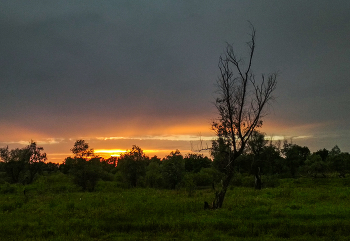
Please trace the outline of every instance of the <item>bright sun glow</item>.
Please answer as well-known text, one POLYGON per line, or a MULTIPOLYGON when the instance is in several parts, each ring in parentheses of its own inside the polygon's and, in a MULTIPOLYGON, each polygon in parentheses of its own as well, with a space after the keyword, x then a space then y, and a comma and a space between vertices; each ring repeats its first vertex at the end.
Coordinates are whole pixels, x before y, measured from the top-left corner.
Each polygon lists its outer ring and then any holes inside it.
POLYGON ((118 157, 123 153, 127 152, 126 150, 114 149, 97 149, 93 151, 95 152, 95 153, 100 155, 104 157, 107 156, 118 157))
MULTIPOLYGON (((129 151, 130 150, 112 149, 98 149, 94 150, 94 153, 104 158, 116 157, 120 157, 120 155, 129 151)), ((147 155, 151 157, 155 155, 162 157, 170 154, 171 151, 175 151, 173 150, 155 150, 147 149, 142 151, 147 155)), ((183 150, 184 152, 183 154, 190 152, 190 150, 183 150)))

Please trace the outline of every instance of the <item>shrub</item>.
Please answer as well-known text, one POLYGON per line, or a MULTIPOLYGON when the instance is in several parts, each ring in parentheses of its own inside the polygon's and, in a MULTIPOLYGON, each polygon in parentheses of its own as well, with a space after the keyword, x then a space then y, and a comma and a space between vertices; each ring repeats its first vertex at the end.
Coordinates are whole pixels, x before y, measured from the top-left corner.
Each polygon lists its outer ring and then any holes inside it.
POLYGON ((40 176, 33 184, 33 187, 40 193, 52 192, 54 193, 71 192, 76 191, 77 187, 73 184, 72 180, 69 176, 59 172, 44 176, 40 176))
POLYGON ((183 157, 177 149, 175 152, 171 152, 170 155, 166 156, 162 161, 161 170, 164 182, 164 186, 171 189, 174 189, 180 184, 185 173, 185 163, 183 157))
POLYGON ((213 180, 211 176, 207 173, 200 172, 198 173, 192 174, 192 178, 193 182, 196 186, 208 186, 212 184, 213 182, 213 180))
POLYGON ((280 181, 277 175, 267 175, 262 177, 262 181, 263 187, 273 187, 271 188, 278 187, 280 185, 280 181))
POLYGON ((231 184, 235 186, 242 186, 242 177, 243 177, 241 173, 235 173, 231 181, 231 184))
POLYGON ((14 186, 6 182, 6 183, 1 186, 0 191, 0 192, 4 194, 9 193, 15 193, 16 189, 14 186))
POLYGON ((93 191, 96 185, 98 180, 103 176, 103 171, 101 165, 93 160, 88 161, 82 158, 75 158, 75 162, 73 166, 70 170, 70 172, 73 176, 73 179, 74 183, 81 187, 84 191, 93 191))
POLYGON ((195 174, 188 174, 186 175, 185 175, 181 182, 182 186, 184 186, 187 192, 189 197, 193 196, 195 192, 196 185, 194 181, 194 178, 195 174))
POLYGON ((251 175, 244 175, 240 173, 236 173, 233 178, 231 182, 231 184, 235 186, 250 187, 254 187, 254 177, 251 175))
POLYGON ((160 163, 156 162, 152 162, 146 167, 145 185, 152 188, 158 188, 162 187, 163 182, 163 178, 161 170, 160 163))

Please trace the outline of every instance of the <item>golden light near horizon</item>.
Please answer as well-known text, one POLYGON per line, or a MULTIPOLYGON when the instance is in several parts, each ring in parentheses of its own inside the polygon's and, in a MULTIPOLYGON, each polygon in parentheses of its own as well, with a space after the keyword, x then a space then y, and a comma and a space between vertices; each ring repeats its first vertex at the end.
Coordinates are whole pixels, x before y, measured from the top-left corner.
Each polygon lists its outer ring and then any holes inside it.
POLYGON ((95 152, 93 153, 101 155, 103 157, 118 157, 123 153, 127 152, 126 150, 116 149, 97 149, 93 151, 95 152))
MULTIPOLYGON (((95 152, 94 153, 102 157, 107 159, 111 157, 120 157, 121 155, 122 154, 127 152, 130 150, 112 149, 97 149, 93 151, 95 152)), ((157 150, 153 149, 146 149, 142 151, 145 152, 143 153, 151 157, 153 156, 164 157, 168 155, 173 151, 175 151, 175 148, 174 150, 166 149, 167 150, 161 149, 157 150)), ((182 151, 181 153, 185 154, 191 152, 191 150, 180 150, 182 151)))

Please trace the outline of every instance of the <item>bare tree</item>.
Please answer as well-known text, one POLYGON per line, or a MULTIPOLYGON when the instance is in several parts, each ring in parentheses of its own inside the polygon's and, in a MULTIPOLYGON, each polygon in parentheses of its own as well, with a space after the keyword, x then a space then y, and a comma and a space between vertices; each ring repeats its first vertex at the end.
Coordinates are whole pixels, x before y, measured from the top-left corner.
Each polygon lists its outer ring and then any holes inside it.
POLYGON ((255 38, 256 30, 251 24, 251 39, 247 44, 249 51, 249 55, 248 60, 245 65, 243 58, 237 57, 232 45, 228 44, 223 55, 219 58, 219 65, 220 75, 217 81, 218 89, 218 97, 215 104, 219 114, 219 118, 213 122, 212 128, 216 133, 219 139, 221 139, 228 148, 224 149, 228 160, 222 184, 221 190, 217 191, 212 208, 221 208, 223 203, 226 192, 234 173, 233 169, 236 159, 243 153, 248 141, 255 129, 262 126, 262 118, 267 114, 265 110, 267 105, 273 98, 272 93, 276 87, 276 83, 277 73, 265 75, 263 73, 258 81, 252 71, 252 62, 255 50, 255 38))

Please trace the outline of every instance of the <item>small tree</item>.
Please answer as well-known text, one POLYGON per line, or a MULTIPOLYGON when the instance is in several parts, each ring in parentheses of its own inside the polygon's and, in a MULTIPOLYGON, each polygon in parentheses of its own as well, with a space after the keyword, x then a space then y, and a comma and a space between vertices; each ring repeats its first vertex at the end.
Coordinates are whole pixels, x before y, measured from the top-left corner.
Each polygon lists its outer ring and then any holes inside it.
POLYGON ((282 151, 285 157, 285 163, 286 167, 289 171, 289 173, 292 177, 296 177, 297 172, 300 167, 304 166, 305 162, 309 156, 310 152, 309 148, 305 146, 303 147, 295 144, 284 142, 284 145, 282 151))
POLYGON ((319 155, 321 157, 322 161, 327 161, 327 158, 329 154, 329 151, 327 149, 323 148, 324 149, 321 149, 315 152, 315 154, 319 155))
POLYGON ((74 145, 74 146, 71 150, 75 157, 81 158, 85 158, 94 156, 94 151, 91 147, 90 149, 88 143, 85 142, 85 140, 77 140, 74 145))
POLYGON ((150 159, 150 164, 147 166, 146 171, 145 179, 145 183, 147 187, 156 188, 162 187, 163 185, 163 178, 161 170, 161 160, 156 156, 155 156, 150 159))
POLYGON ((124 182, 125 182, 131 187, 135 187, 140 185, 140 180, 145 177, 146 173, 146 168, 148 165, 150 161, 148 156, 146 156, 141 148, 135 145, 134 145, 130 151, 123 154, 122 154, 118 160, 117 170, 119 171, 122 177, 124 182))
POLYGON ((185 168, 186 172, 191 172, 198 173, 203 168, 207 168, 211 167, 212 162, 208 157, 204 156, 201 154, 190 153, 190 154, 185 155, 184 162, 185 160, 185 168))
POLYGON ((36 143, 33 141, 31 141, 30 145, 28 145, 26 149, 28 158, 28 171, 29 173, 28 178, 28 183, 32 183, 36 174, 42 171, 44 167, 44 162, 47 160, 46 153, 43 152, 44 148, 42 147, 37 147, 36 143))
POLYGON ((93 191, 99 179, 105 175, 103 168, 102 170, 101 157, 95 157, 93 148, 89 148, 88 142, 87 144, 84 140, 77 140, 74 145, 73 149, 69 149, 74 153, 74 157, 67 157, 64 163, 60 165, 60 169, 64 174, 70 173, 73 177, 74 183, 81 187, 85 191, 93 191))
MULTIPOLYGON (((93 192, 98 181, 102 176, 103 174, 103 170, 100 164, 100 162, 97 158, 97 162, 93 159, 87 160, 83 158, 79 158, 77 157, 73 159, 74 163, 70 171, 74 178, 73 179, 74 183, 81 187, 84 190, 82 191, 86 191, 93 192)), ((66 160, 70 158, 69 156, 66 160)))
POLYGON ((4 169, 10 182, 13 183, 17 183, 24 180, 24 175, 26 168, 27 163, 26 162, 25 155, 25 151, 22 149, 17 148, 12 150, 9 150, 8 146, 4 148, 0 148, 0 152, 1 158, 4 163, 4 169))
POLYGON ((171 189, 175 189, 177 185, 181 182, 183 177, 185 173, 185 163, 184 159, 179 150, 174 151, 176 152, 171 152, 170 155, 166 156, 162 161, 161 169, 165 186, 171 189))
POLYGON ((222 186, 221 190, 217 192, 213 204, 213 208, 221 208, 223 203, 226 192, 234 173, 235 160, 242 154, 246 147, 247 143, 255 129, 262 126, 262 117, 267 113, 263 111, 272 98, 272 93, 276 87, 276 80, 277 74, 262 75, 260 81, 258 81, 252 71, 252 63, 255 50, 255 29, 251 24, 251 39, 247 44, 249 51, 249 58, 245 66, 243 59, 238 57, 233 49, 232 45, 228 44, 224 53, 219 60, 219 65, 220 75, 217 82, 218 88, 218 97, 216 100, 216 107, 219 113, 219 118, 213 122, 212 127, 219 139, 223 141, 223 146, 228 147, 222 149, 226 151, 227 161, 225 176, 222 181, 222 186))
POLYGON ((262 151, 260 155, 260 159, 264 161, 262 162, 261 163, 261 167, 264 174, 279 174, 283 173, 283 166, 284 160, 280 155, 280 149, 276 146, 271 143, 273 142, 270 142, 270 144, 265 146, 262 151))
POLYGON ((325 174, 327 170, 327 164, 326 162, 322 160, 321 156, 315 153, 311 155, 310 155, 305 162, 305 166, 304 168, 308 174, 315 178, 316 178, 318 174, 320 174, 324 177, 326 177, 325 174))
POLYGON ((338 173, 339 177, 343 177, 350 172, 350 154, 345 152, 341 152, 340 148, 337 145, 332 148, 327 157, 327 162, 332 170, 338 173))
POLYGON ((254 131, 251 136, 247 143, 247 148, 249 153, 252 155, 253 159, 251 165, 251 173, 257 176, 260 171, 260 169, 262 166, 262 154, 264 150, 264 149, 268 142, 265 138, 265 134, 258 131, 254 131))

